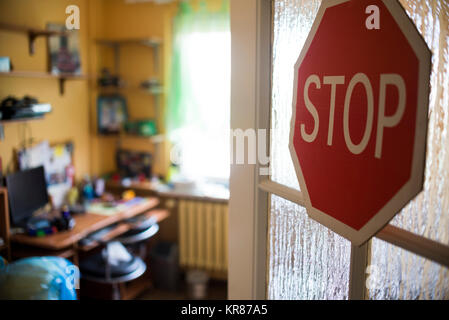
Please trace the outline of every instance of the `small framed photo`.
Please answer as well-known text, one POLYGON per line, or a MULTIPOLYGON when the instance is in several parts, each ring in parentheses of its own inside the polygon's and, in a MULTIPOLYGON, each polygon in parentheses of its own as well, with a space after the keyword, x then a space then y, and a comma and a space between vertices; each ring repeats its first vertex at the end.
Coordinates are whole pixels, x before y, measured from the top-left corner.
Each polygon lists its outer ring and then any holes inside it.
POLYGON ((77 75, 81 74, 80 47, 78 30, 67 31, 64 25, 55 24, 49 23, 46 30, 60 32, 66 32, 66 34, 58 35, 53 35, 48 37, 48 42, 50 66, 50 72, 55 75, 66 74, 64 73, 77 75))
POLYGON ((112 95, 110 96, 99 96, 97 100, 97 107, 98 129, 99 134, 119 134, 124 124, 128 119, 127 107, 125 98, 119 95, 112 95))

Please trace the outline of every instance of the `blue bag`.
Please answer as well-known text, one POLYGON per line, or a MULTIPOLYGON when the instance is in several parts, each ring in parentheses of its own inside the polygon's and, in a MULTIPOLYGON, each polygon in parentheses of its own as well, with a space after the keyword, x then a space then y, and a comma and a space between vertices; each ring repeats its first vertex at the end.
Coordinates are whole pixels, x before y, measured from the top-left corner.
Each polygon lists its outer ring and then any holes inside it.
POLYGON ((23 300, 77 300, 75 286, 79 278, 78 268, 69 261, 63 258, 57 257, 32 257, 19 260, 0 267, 0 299, 23 300))

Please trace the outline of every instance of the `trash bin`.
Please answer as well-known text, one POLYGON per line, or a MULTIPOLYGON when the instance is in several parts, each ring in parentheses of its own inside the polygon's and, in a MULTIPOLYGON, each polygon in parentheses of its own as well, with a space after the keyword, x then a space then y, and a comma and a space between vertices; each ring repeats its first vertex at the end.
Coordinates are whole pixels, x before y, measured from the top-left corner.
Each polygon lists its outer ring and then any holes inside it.
POLYGON ((197 270, 192 270, 187 272, 186 278, 188 286, 188 294, 189 298, 196 300, 201 300, 206 298, 207 294, 207 287, 209 279, 208 275, 205 271, 197 270))
POLYGON ((175 243, 167 242, 158 242, 153 248, 150 253, 150 264, 149 266, 153 279, 154 286, 159 289, 170 291, 175 291, 178 289, 179 277, 178 252, 178 247, 175 243))

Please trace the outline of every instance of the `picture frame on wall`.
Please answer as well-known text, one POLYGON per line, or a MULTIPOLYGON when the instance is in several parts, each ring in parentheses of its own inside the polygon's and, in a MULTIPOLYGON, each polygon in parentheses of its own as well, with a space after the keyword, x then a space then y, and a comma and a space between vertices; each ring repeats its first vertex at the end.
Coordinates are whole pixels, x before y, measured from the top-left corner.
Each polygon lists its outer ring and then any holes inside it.
POLYGON ((97 99, 97 112, 98 130, 99 134, 109 135, 110 134, 119 134, 128 118, 127 105, 126 100, 123 96, 117 95, 110 95, 106 96, 99 96, 97 99))
POLYGON ((67 31, 64 25, 49 23, 46 30, 59 32, 62 34, 54 35, 48 37, 49 67, 51 73, 57 75, 66 74, 81 75, 81 69, 80 46, 78 31, 76 30, 67 31))

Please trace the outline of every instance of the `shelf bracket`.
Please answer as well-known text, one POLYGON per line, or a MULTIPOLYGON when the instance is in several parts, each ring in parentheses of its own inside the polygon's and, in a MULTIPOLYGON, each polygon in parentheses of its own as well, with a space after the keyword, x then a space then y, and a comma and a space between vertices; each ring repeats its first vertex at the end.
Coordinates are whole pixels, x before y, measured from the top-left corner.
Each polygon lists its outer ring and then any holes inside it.
POLYGON ((34 32, 30 31, 28 32, 28 36, 29 54, 30 56, 34 55, 35 51, 35 40, 38 36, 38 34, 34 32))
POLYGON ((61 96, 64 95, 64 91, 65 81, 66 79, 62 77, 58 79, 59 81, 59 92, 61 96))

